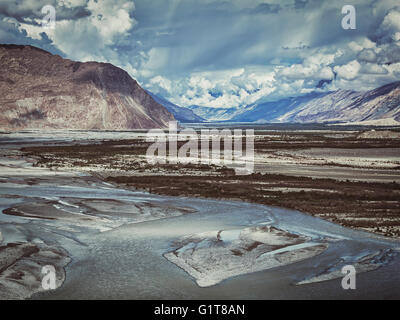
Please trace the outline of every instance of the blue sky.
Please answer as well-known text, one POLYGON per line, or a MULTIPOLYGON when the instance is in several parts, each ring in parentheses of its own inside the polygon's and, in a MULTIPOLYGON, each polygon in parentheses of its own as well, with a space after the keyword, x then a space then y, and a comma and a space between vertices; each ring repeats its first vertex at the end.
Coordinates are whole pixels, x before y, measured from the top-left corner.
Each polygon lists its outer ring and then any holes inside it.
POLYGON ((367 90, 400 79, 400 4, 398 0, 360 0, 356 1, 288 0, 279 1, 247 0, 218 1, 214 0, 64 0, 8 1, 0 0, 0 43, 31 44, 73 60, 110 62, 124 69, 144 87, 182 106, 197 105, 216 107, 240 107, 262 100, 271 100, 302 94, 316 90, 334 90, 338 89, 367 90), (356 30, 344 30, 341 26, 342 15, 341 10, 346 3, 356 7, 356 30), (56 8, 56 25, 54 29, 46 29, 41 26, 43 15, 41 8, 48 3, 56 8))

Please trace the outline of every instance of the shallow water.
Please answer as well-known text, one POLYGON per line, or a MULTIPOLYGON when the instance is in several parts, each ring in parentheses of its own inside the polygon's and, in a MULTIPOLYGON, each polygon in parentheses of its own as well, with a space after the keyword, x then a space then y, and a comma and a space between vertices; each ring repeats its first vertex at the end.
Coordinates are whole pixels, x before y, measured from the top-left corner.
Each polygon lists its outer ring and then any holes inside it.
MULTIPOLYGON (((357 290, 343 290, 340 283, 341 279, 299 286, 293 284, 313 275, 342 259, 351 261, 358 256, 375 252, 380 249, 395 248, 400 246, 399 242, 389 240, 368 233, 347 229, 323 220, 294 211, 241 202, 167 197, 119 189, 113 187, 100 185, 83 187, 68 185, 33 185, 26 189, 9 184, 0 188, 0 194, 15 195, 50 199, 69 198, 108 199, 130 201, 134 203, 149 202, 153 204, 161 203, 179 207, 193 208, 197 212, 175 217, 125 225, 109 231, 101 232, 83 228, 74 232, 63 231, 62 222, 44 222, 39 219, 30 219, 30 223, 21 223, 27 235, 37 234, 46 241, 57 243, 68 250, 73 260, 66 268, 67 277, 63 286, 54 291, 35 295, 36 299, 107 299, 111 298, 132 299, 193 299, 197 298, 222 299, 311 298, 365 298, 400 297, 400 279, 399 272, 400 260, 397 256, 390 262, 377 270, 357 275, 357 290), (216 230, 228 230, 261 224, 266 223, 291 232, 310 236, 314 242, 326 237, 335 239, 324 253, 312 258, 286 266, 231 278, 215 286, 207 288, 200 288, 187 273, 164 258, 162 254, 170 250, 172 242, 190 234, 216 230)), ((1 222, 10 222, 10 216, 1 215, 1 222)), ((17 216, 15 223, 28 220, 17 216)), ((7 199, 9 205, 12 200, 7 199)))
MULTIPOLYGON (((112 230, 103 232, 91 227, 68 222, 26 218, 0 214, 0 230, 6 241, 41 241, 63 247, 69 252, 72 261, 66 268, 66 282, 57 290, 33 295, 33 299, 283 299, 309 299, 400 298, 400 253, 374 271, 357 274, 357 290, 342 290, 341 278, 323 282, 297 286, 297 282, 313 276, 339 263, 351 264, 359 258, 380 250, 400 248, 400 242, 359 231, 353 230, 295 211, 235 201, 225 201, 179 197, 168 197, 120 189, 104 183, 85 180, 86 175, 74 174, 67 176, 48 176, 44 179, 38 175, 38 184, 29 186, 24 182, 32 171, 23 171, 27 166, 22 162, 18 177, 0 184, 0 210, 25 202, 51 200, 60 201, 60 205, 71 204, 70 199, 99 199, 118 200, 142 207, 144 203, 175 208, 189 208, 195 212, 168 218, 129 224, 129 214, 113 211, 107 216, 113 223, 112 230), (285 266, 230 278, 212 287, 200 288, 186 272, 164 258, 163 254, 171 249, 174 242, 185 236, 203 232, 225 230, 220 235, 228 240, 237 236, 240 229, 261 224, 271 224, 276 227, 290 232, 307 236, 315 243, 329 239, 329 248, 318 256, 285 266)), ((17 135, 13 135, 11 141, 23 142, 17 135)), ((65 139, 64 133, 54 139, 65 139)), ((120 133, 129 137, 132 133, 120 133)))

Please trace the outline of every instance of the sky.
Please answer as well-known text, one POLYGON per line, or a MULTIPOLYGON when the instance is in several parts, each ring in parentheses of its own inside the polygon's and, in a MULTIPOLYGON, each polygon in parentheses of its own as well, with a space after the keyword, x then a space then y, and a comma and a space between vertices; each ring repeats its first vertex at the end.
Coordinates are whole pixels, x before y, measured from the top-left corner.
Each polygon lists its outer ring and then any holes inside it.
POLYGON ((308 0, 137 0, 0 0, 0 43, 30 44, 72 60, 108 62, 124 69, 145 88, 181 106, 197 105, 217 108, 242 107, 259 101, 273 101, 284 97, 301 95, 314 91, 326 91, 345 89, 362 91, 372 89, 391 82, 400 80, 400 2, 396 0, 358 0, 354 1, 308 0), (342 20, 348 13, 342 13, 343 5, 352 5, 355 9, 355 29, 343 29, 342 20), (41 24, 46 14, 41 11, 46 4, 55 7, 56 16, 54 28, 46 28, 41 24))

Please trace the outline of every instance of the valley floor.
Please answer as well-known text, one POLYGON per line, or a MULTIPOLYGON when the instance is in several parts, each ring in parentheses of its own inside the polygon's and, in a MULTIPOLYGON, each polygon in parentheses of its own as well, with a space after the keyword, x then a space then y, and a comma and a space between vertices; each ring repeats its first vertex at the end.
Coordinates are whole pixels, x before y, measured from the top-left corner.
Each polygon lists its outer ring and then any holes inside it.
POLYGON ((250 175, 235 175, 232 169, 215 165, 177 164, 150 165, 144 157, 149 143, 144 142, 144 132, 126 136, 121 139, 101 140, 77 140, 73 142, 64 142, 60 145, 54 143, 37 146, 27 146, 22 149, 23 154, 33 158, 37 166, 45 166, 54 170, 65 169, 87 172, 111 183, 129 188, 146 190, 158 194, 177 196, 191 196, 224 199, 238 199, 251 202, 294 209, 349 227, 360 229, 392 237, 400 237, 400 141, 397 131, 383 131, 383 135, 378 131, 368 134, 357 131, 338 130, 317 130, 275 131, 255 130, 255 172, 250 175))
POLYGON ((213 165, 149 165, 144 158, 148 145, 144 140, 144 132, 113 133, 68 132, 41 134, 27 132, 2 136, 0 191, 0 286, 2 299, 26 298, 34 294, 38 298, 244 298, 345 297, 340 285, 341 267, 345 264, 355 264, 359 273, 384 269, 360 281, 362 290, 354 293, 353 297, 375 297, 380 287, 390 297, 396 297, 398 278, 391 270, 398 265, 398 241, 385 238, 380 235, 398 238, 400 225, 398 139, 358 139, 359 132, 314 132, 256 133, 256 172, 250 175, 235 175, 232 169, 213 165), (57 269, 57 290, 50 293, 41 288, 41 268, 49 263, 57 269), (253 283, 252 292, 243 292, 243 281, 253 283), (368 233, 342 228, 336 224, 376 233, 368 233), (137 190, 143 190, 176 197, 157 196, 137 190), (178 268, 171 266, 179 266, 190 278, 183 277, 178 268), (353 174, 351 180, 341 169, 353 174), (216 201, 212 199, 237 200, 243 201, 216 201), (311 216, 319 217, 336 223, 330 223, 311 216), (309 215, 282 208, 296 209, 309 215), (280 289, 276 291, 265 290, 272 287, 280 289), (234 281, 224 281, 242 275, 234 281), (270 296, 272 291, 281 296, 270 296), (317 171, 324 176, 315 177, 317 171), (192 278, 198 286, 192 286, 192 278), (104 139, 108 134, 112 139, 104 139))

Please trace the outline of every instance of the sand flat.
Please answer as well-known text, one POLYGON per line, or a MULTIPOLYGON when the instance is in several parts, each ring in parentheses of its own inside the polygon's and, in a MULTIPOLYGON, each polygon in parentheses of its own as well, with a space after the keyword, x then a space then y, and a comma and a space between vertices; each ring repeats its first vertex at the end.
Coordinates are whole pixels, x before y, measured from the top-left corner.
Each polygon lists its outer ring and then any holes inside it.
POLYGON ((271 226, 259 226, 237 230, 225 230, 198 234, 182 239, 174 250, 164 255, 168 260, 185 270, 188 274, 192 276, 200 287, 213 286, 226 279, 236 276, 286 265, 316 256, 328 248, 328 243, 317 243, 309 242, 309 238, 290 233, 271 226), (225 237, 224 233, 229 233, 225 237))

